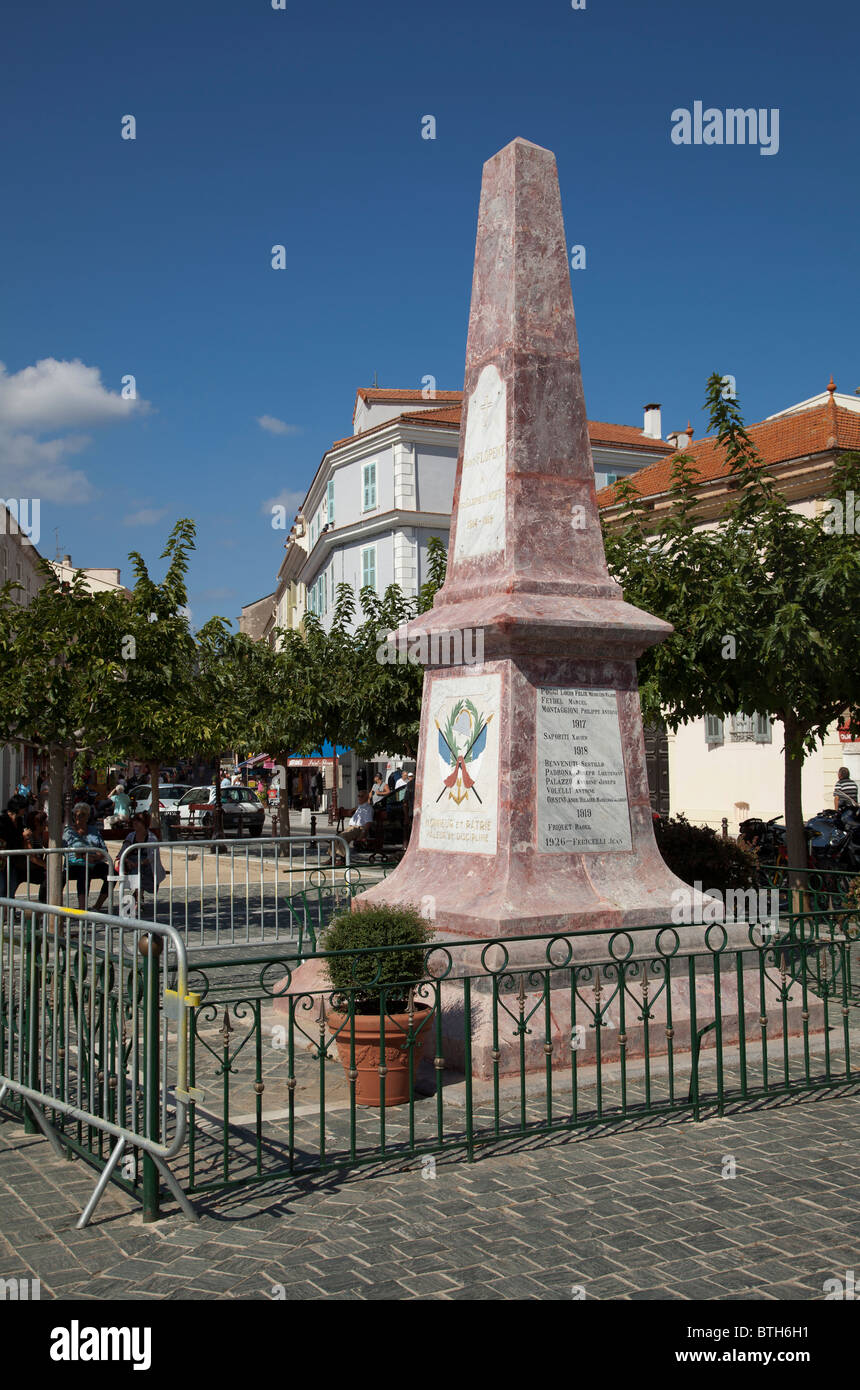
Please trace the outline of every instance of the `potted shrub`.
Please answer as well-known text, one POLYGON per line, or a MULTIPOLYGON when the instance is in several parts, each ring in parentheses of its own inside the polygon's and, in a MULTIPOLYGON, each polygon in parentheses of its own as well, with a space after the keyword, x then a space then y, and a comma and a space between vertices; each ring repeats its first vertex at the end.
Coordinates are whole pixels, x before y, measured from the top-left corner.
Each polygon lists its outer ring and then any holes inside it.
POLYGON ((419 1062, 432 1041, 431 1015, 434 1007, 422 1001, 417 986, 426 977, 425 964, 426 947, 434 935, 432 927, 415 908, 380 905, 361 910, 343 912, 333 917, 322 941, 326 952, 357 953, 336 955, 326 960, 325 967, 332 989, 327 1021, 337 1043, 340 1059, 350 1081, 354 1082, 356 1103, 365 1106, 381 1106, 381 1070, 384 1066, 384 1102, 386 1107, 409 1102, 419 1062), (380 1056, 384 1024, 384 1059, 380 1056), (401 948, 389 951, 377 949, 385 947, 401 948))

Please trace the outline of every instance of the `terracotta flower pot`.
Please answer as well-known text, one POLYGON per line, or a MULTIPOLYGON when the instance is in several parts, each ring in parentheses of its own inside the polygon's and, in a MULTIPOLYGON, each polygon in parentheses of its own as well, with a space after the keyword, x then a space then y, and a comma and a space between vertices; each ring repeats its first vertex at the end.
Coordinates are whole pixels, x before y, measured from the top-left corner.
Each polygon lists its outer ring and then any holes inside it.
MULTIPOLYGON (((340 1059, 348 1078, 350 1074, 351 1026, 355 1030, 355 1104, 371 1107, 380 1107, 380 1042, 381 1020, 378 1014, 356 1014, 351 1024, 348 1015, 332 1010, 327 1013, 328 1028, 335 1035, 340 1059)), ((410 1100, 409 1047, 406 1041, 409 1025, 409 1015, 405 1012, 385 1015, 385 1107, 404 1104, 410 1100)), ((413 1033, 417 1035, 413 1043, 413 1083, 422 1057, 432 1054, 433 1032, 431 1024, 425 1022, 433 1012, 432 1007, 416 1003, 412 1016, 413 1033)))

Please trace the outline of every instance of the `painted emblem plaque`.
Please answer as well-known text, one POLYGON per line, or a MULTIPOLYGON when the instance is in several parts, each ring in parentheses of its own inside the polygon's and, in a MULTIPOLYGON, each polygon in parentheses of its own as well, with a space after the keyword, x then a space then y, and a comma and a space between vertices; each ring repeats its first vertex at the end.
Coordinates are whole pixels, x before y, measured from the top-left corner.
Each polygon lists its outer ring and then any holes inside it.
POLYGON ((456 528, 455 557, 459 559, 493 555, 505 549, 505 520, 507 441, 506 385, 494 364, 488 364, 481 372, 476 386, 468 400, 463 462, 456 528))
POLYGON ((613 689, 544 688, 537 689, 537 849, 544 852, 607 852, 629 850, 633 847, 616 693, 613 689))
POLYGON ((495 855, 497 847, 501 677, 498 673, 434 680, 427 698, 429 729, 421 795, 420 848, 495 855))

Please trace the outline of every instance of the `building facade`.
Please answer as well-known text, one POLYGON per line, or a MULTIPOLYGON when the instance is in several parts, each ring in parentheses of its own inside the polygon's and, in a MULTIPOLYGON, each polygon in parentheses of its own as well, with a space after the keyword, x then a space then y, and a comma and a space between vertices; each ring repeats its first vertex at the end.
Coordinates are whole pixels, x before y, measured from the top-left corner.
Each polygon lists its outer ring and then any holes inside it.
MULTIPOLYGON (((732 835, 745 817, 782 817, 784 805, 783 729, 765 716, 733 716, 695 720, 663 736, 668 756, 669 806, 673 814, 681 812, 691 821, 719 829, 725 817, 732 835)), ((824 516, 834 462, 841 453, 860 450, 860 398, 839 393, 832 382, 827 390, 747 428, 754 444, 792 509, 813 516, 824 516)), ((840 766, 847 766, 855 780, 860 779, 860 742, 843 742, 836 723, 803 765, 802 790, 806 818, 833 804, 833 790, 840 766)), ((710 437, 684 448, 700 472, 698 491, 703 526, 717 525, 730 495, 729 474, 724 453, 710 437)), ((664 459, 643 470, 634 482, 646 510, 657 516, 671 508, 670 482, 672 459, 664 459)), ((604 518, 610 525, 622 519, 624 510, 610 487, 597 496, 604 518)))
MULTIPOLYGON (((0 583, 11 582, 21 587, 12 590, 12 601, 23 607, 27 607, 44 582, 44 576, 39 567, 40 556, 35 546, 19 528, 17 522, 7 508, 2 507, 3 528, 0 537, 0 583)), ((29 743, 15 743, 0 746, 0 805, 4 808, 20 782, 25 780, 32 785, 38 759, 38 750, 29 743)))

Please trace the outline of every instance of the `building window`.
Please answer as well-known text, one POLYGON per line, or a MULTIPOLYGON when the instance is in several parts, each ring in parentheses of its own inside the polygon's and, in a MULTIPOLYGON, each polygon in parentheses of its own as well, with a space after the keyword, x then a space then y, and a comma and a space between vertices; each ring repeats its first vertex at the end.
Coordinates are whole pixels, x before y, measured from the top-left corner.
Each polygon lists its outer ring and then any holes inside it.
POLYGON ((619 474, 611 472, 606 474, 605 473, 606 486, 613 486, 618 480, 619 474))
POLYGON ((377 505, 377 485, 376 460, 362 465, 362 510, 366 512, 375 509, 377 505))
POLYGON ((724 738, 723 722, 721 718, 708 715, 705 720, 705 727, 706 741, 709 746, 718 746, 723 744, 724 738))
POLYGON ((376 575, 376 545, 363 548, 361 552, 362 562, 362 587, 370 587, 375 590, 377 586, 376 575))
POLYGON ((330 479, 327 485, 327 521, 329 525, 333 525, 335 518, 334 485, 334 480, 330 479))
POLYGON ((771 723, 770 718, 766 715, 756 714, 754 717, 754 730, 755 740, 757 743, 770 744, 772 740, 771 723))

